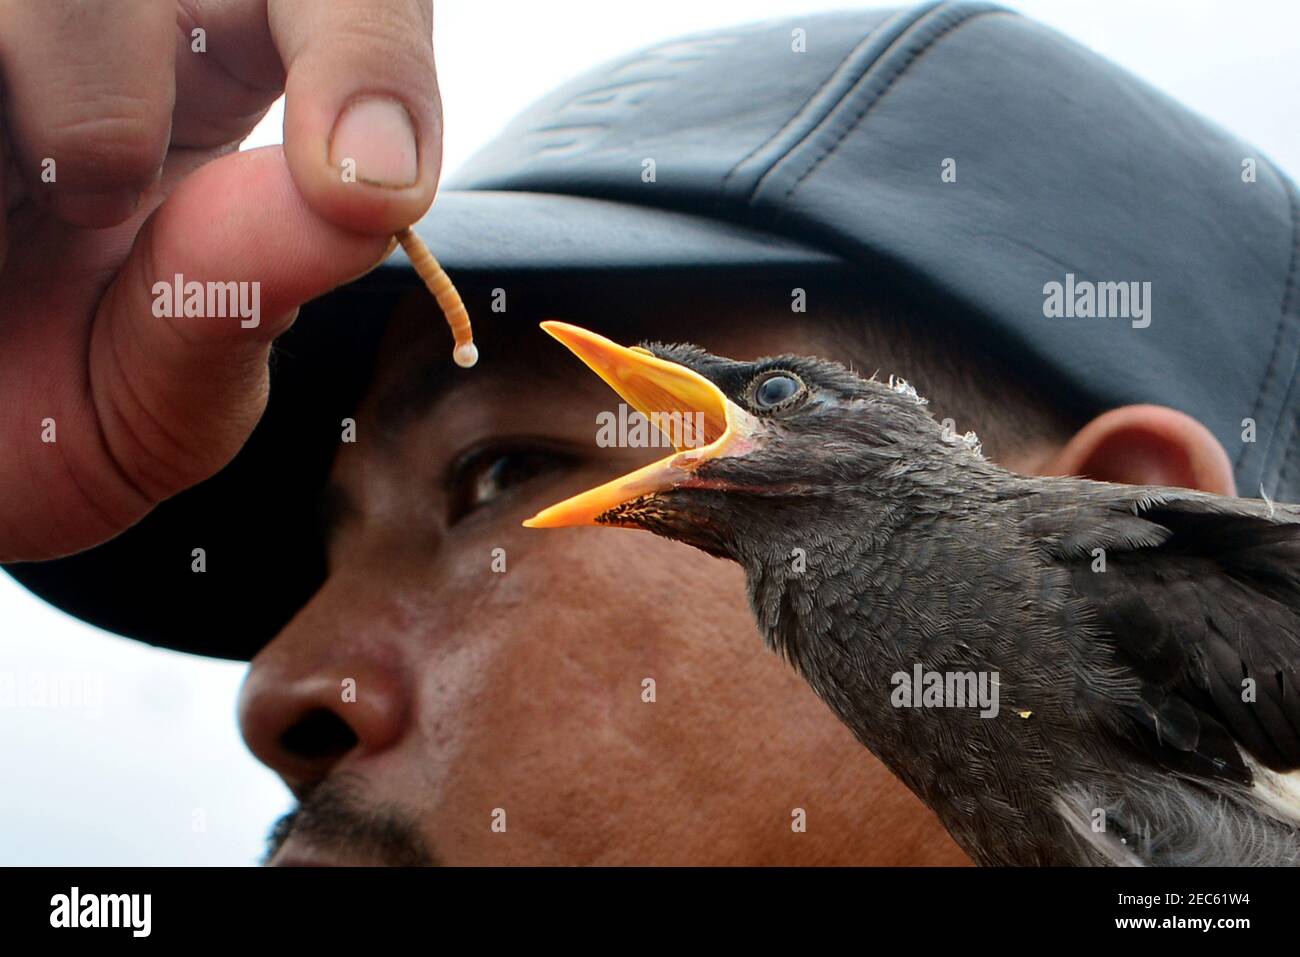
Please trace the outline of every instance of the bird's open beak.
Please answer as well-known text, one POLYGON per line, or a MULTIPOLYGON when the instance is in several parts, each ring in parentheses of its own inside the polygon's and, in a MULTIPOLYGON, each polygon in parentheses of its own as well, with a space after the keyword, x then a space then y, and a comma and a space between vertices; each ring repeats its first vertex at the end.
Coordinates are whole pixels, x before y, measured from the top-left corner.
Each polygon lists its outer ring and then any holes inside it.
POLYGON ((524 522, 524 526, 544 528, 601 524, 600 518, 615 507, 649 495, 692 483, 699 465, 725 455, 741 455, 752 448, 757 419, 729 400, 709 379, 686 367, 660 358, 640 347, 625 347, 582 328, 556 321, 546 321, 541 327, 571 350, 629 404, 669 434, 677 448, 673 454, 605 484, 551 506, 524 522))

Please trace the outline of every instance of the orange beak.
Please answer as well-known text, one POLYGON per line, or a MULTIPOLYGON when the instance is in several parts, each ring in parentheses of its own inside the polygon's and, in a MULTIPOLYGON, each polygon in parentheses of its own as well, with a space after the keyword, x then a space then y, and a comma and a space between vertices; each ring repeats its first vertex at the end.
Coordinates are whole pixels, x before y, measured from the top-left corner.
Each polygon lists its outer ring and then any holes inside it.
POLYGON ((540 528, 604 524, 598 519, 617 506, 692 482, 696 468, 712 459, 743 454, 751 449, 758 420, 731 401, 707 378, 684 366, 660 358, 640 347, 625 347, 582 328, 555 320, 540 324, 610 385, 628 404, 672 436, 676 450, 673 454, 603 485, 553 505, 522 523, 526 526, 540 528))

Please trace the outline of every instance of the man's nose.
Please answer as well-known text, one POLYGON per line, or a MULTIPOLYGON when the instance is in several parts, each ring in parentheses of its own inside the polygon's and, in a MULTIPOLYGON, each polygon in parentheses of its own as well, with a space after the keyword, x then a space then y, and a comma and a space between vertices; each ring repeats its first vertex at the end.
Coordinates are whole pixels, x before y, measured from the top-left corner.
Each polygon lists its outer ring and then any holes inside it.
POLYGON ((386 643, 383 636, 349 641, 346 612, 333 608, 323 615, 317 607, 329 590, 329 586, 254 659, 241 691, 238 709, 242 735, 253 754, 278 773, 295 793, 327 776, 336 766, 384 752, 403 736, 412 709, 401 661, 401 649, 386 643))

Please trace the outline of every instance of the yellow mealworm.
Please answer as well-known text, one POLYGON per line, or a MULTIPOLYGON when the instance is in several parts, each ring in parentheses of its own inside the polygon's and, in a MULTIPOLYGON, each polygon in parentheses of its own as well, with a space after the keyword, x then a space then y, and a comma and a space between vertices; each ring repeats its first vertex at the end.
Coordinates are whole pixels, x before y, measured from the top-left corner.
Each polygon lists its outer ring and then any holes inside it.
POLYGON ((479 352, 473 342, 472 329, 468 313, 458 292, 441 266, 425 244, 409 226, 395 235, 411 262, 413 267, 437 302, 442 311, 455 340, 453 359, 459 367, 468 368, 476 364, 479 352))

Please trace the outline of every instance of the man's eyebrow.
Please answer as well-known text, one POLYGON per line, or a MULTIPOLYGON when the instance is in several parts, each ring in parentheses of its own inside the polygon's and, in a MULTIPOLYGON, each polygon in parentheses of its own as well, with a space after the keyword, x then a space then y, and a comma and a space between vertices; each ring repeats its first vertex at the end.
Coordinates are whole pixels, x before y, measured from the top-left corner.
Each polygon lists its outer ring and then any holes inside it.
POLYGON ((453 386, 451 379, 452 367, 446 362, 430 361, 420 363, 404 373, 396 383, 380 393, 375 405, 375 417, 385 437, 394 437, 412 422, 424 416, 439 398, 453 386))
POLYGON ((381 427, 383 441, 393 442, 403 429, 425 416, 444 395, 457 388, 480 384, 476 377, 490 377, 514 383, 523 377, 543 388, 572 388, 585 383, 584 369, 564 349, 547 350, 544 343, 495 336, 489 340, 479 339, 480 352, 491 361, 504 354, 511 365, 505 368, 465 370, 455 367, 443 357, 430 354, 427 361, 418 362, 400 376, 398 381, 379 393, 375 403, 375 418, 381 427))

